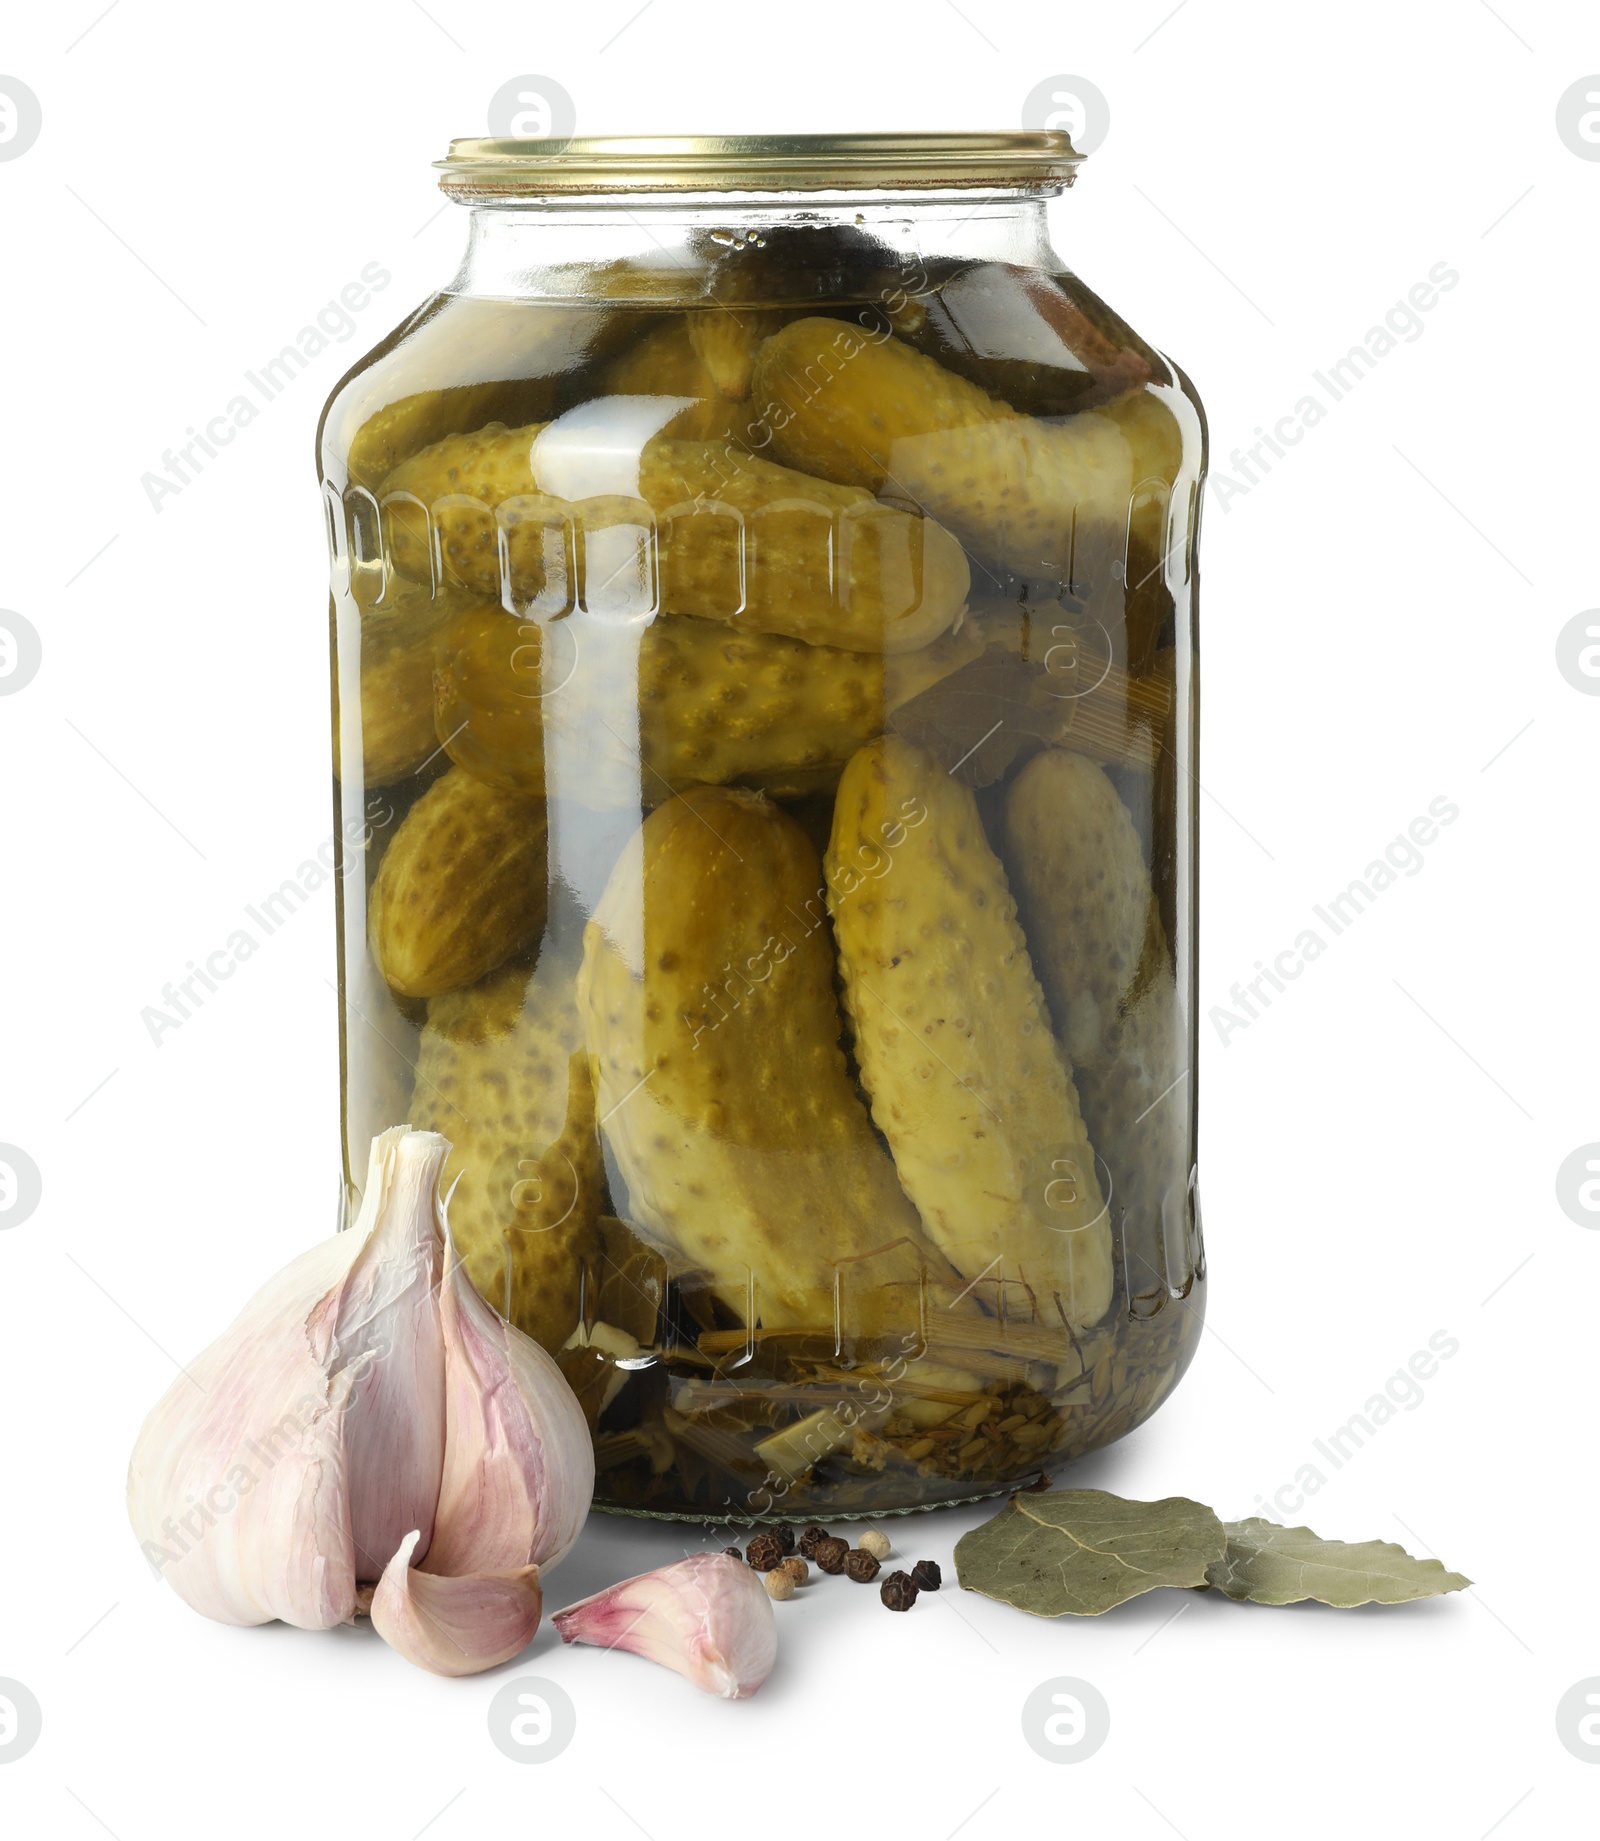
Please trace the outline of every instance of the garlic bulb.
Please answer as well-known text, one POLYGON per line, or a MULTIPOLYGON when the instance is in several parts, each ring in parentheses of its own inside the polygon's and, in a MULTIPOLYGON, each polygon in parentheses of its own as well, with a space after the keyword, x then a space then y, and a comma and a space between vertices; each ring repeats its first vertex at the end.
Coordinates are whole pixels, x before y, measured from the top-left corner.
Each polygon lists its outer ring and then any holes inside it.
POLYGON ((667 1567, 626 1580, 554 1614, 553 1620, 563 1640, 631 1651, 677 1671, 706 1692, 732 1699, 753 1695, 770 1673, 776 1657, 776 1620, 762 1578, 745 1563, 728 1555, 700 1553, 667 1567))
POLYGON ((538 1566, 531 1564, 507 1571, 477 1572, 453 1578, 412 1569, 411 1562, 420 1537, 415 1531, 405 1538, 377 1585, 369 1611, 378 1634, 412 1662, 442 1676, 472 1675, 510 1660, 526 1648, 538 1629, 542 1603, 538 1566))
POLYGON ((258 1292, 228 1331, 190 1363, 143 1423, 127 1477, 129 1517, 147 1557, 191 1607, 223 1623, 254 1624, 277 1619, 306 1628, 330 1628, 353 1615, 358 1581, 376 1580, 408 1530, 430 1540, 444 1460, 443 1338, 431 1305, 441 1254, 433 1200, 448 1141, 400 1127, 374 1140, 363 1207, 351 1230, 302 1254, 258 1292))
POLYGON ((353 1228, 296 1259, 256 1295, 232 1327, 186 1369, 143 1424, 129 1468, 129 1514, 147 1557, 192 1607, 220 1621, 329 1627, 370 1606, 375 1626, 410 1659, 445 1675, 477 1672, 517 1655, 538 1628, 540 1570, 560 1561, 584 1523, 593 1489, 593 1455, 582 1410, 553 1360, 478 1298, 450 1242, 436 1183, 450 1144, 438 1135, 397 1127, 374 1140, 363 1207, 353 1228))

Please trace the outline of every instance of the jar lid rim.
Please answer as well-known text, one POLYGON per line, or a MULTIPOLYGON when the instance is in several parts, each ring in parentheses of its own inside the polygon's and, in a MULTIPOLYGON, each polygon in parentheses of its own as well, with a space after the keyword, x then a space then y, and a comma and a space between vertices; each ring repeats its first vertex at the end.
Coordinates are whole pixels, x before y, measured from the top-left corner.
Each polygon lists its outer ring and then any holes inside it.
POLYGON ((1071 184, 1081 158, 1064 131, 890 132, 812 135, 696 136, 581 136, 541 139, 456 139, 438 167, 441 189, 453 196, 535 196, 649 190, 752 192, 837 190, 1058 189, 1071 184))

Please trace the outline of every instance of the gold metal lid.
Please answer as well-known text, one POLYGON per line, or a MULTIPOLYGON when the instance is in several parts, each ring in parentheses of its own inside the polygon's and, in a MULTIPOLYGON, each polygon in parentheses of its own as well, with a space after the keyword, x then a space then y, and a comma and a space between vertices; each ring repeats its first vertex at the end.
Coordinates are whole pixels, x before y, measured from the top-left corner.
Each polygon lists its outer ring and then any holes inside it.
POLYGON ((997 133, 884 133, 837 135, 678 137, 576 137, 544 140, 466 139, 452 141, 448 159, 436 163, 442 191, 461 199, 681 191, 756 192, 903 190, 1006 190, 1020 188, 1053 193, 1072 183, 1080 158, 1064 131, 1015 132, 997 133))

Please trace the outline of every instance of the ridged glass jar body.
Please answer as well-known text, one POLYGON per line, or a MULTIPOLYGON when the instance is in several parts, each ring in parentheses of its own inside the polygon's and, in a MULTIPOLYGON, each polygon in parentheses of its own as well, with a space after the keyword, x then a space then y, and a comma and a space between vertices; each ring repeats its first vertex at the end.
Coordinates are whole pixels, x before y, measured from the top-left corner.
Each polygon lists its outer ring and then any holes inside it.
POLYGON ((1202 1318, 1204 1263, 1194 1177, 1196 534, 1205 424, 1188 382, 1079 281, 1049 247, 1042 199, 1018 193, 693 196, 475 204, 462 271, 344 379, 325 410, 319 449, 333 558, 334 790, 348 873, 339 877, 345 1184, 353 1207, 372 1135, 405 1119, 451 1137, 451 1230, 483 1295, 558 1355, 594 1426, 601 1506, 700 1519, 879 1514, 998 1493, 1125 1433, 1155 1410, 1190 1360, 1202 1318))

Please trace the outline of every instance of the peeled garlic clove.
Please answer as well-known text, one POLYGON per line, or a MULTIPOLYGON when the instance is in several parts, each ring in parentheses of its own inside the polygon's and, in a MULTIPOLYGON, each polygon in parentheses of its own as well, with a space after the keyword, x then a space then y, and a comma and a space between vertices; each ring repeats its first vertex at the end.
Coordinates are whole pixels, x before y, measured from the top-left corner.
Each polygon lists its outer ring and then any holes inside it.
POLYGON ((557 1365, 540 1345, 501 1318, 476 1292, 446 1232, 445 1273, 438 1300, 444 1347, 445 1403, 444 1464, 432 1545, 424 1560, 428 1574, 488 1574, 535 1564, 547 1570, 567 1554, 586 1518, 594 1489, 594 1451, 580 1404, 557 1365))
POLYGON ((353 1615, 359 1581, 376 1579, 409 1530, 429 1540, 444 1466, 443 1338, 431 1300, 440 1260, 435 1184, 449 1144, 441 1137, 397 1127, 374 1140, 363 1207, 353 1228, 304 1253, 265 1285, 226 1332, 187 1368, 149 1415, 135 1445, 128 1476, 128 1513, 146 1556, 193 1608, 220 1621, 249 1625, 277 1619, 306 1628, 330 1628, 353 1615))
POLYGON ((705 1691, 728 1699, 750 1696, 768 1679, 776 1657, 776 1620, 762 1578, 741 1561, 722 1554, 701 1553, 661 1569, 629 1579, 556 1613, 553 1620, 563 1640, 627 1650, 674 1669, 705 1691))
POLYGON ((410 1661, 441 1676, 459 1677, 482 1672, 514 1658, 525 1649, 537 1631, 542 1605, 538 1566, 531 1564, 507 1571, 445 1577, 412 1569, 411 1560, 421 1535, 409 1533, 385 1569, 373 1595, 370 1616, 381 1637, 410 1661))

